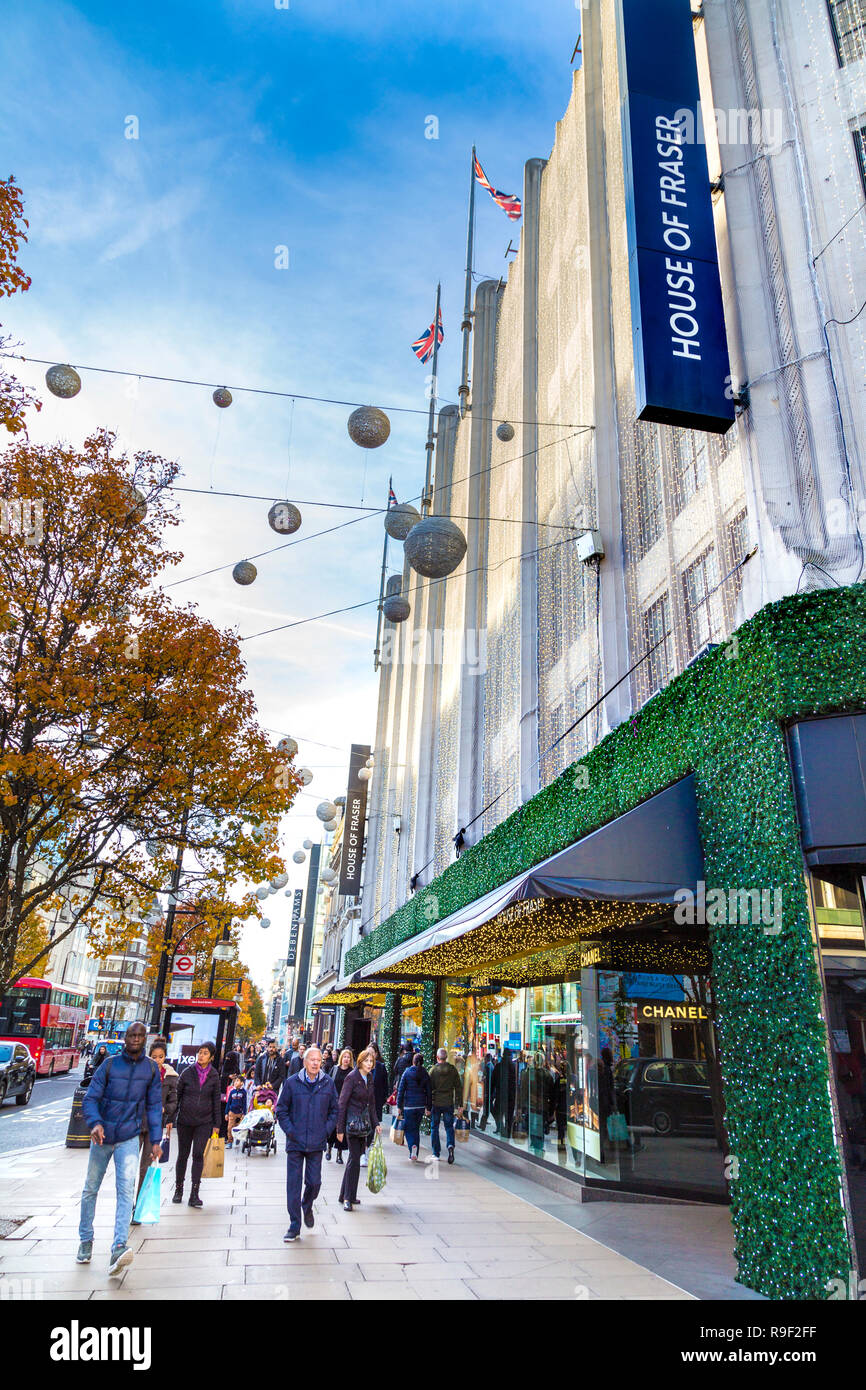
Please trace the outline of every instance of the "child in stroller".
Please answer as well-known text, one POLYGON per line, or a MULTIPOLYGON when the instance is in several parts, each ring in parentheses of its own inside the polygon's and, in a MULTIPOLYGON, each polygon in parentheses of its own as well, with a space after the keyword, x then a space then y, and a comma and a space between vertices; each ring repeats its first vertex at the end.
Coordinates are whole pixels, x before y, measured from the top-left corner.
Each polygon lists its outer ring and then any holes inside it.
POLYGON ((241 1152, 250 1153, 253 1148, 260 1148, 265 1150, 266 1155, 277 1151, 276 1129, 274 1112, 278 1094, 268 1085, 258 1088, 253 1094, 253 1105, 234 1130, 236 1134, 243 1134, 241 1152))

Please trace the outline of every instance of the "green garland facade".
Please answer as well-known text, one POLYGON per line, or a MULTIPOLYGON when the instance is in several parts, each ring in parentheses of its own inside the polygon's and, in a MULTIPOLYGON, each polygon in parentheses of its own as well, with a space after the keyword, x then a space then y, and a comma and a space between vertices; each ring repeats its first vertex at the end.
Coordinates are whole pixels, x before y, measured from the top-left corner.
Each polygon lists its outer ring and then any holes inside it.
MULTIPOLYGON (((866 709, 866 588, 857 586, 784 599, 758 612, 731 640, 685 671, 581 760, 585 773, 577 779, 574 765, 463 854, 423 892, 417 894, 346 954, 346 971, 355 971, 430 926, 430 896, 435 895, 436 916, 443 918, 693 772, 695 779, 707 888, 781 888, 782 930, 767 935, 760 924, 710 925, 717 1022, 731 1150, 731 1203, 740 1281, 772 1298, 826 1298, 829 1280, 848 1280, 851 1258, 840 1192, 841 1170, 833 1132, 821 987, 814 955, 797 816, 784 735, 785 722, 814 715, 866 709)), ((432 1055, 435 986, 429 981, 424 990, 424 1053, 432 1055)))

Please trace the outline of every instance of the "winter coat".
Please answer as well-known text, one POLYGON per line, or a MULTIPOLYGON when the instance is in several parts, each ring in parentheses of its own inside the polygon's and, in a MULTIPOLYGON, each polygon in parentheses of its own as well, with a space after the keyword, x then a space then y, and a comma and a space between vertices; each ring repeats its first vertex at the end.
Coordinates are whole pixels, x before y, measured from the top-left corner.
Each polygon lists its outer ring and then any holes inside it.
POLYGON ((331 1078, 320 1071, 313 1084, 299 1074, 289 1077, 283 1085, 276 1110, 276 1119, 286 1136, 286 1152, 297 1151, 308 1153, 323 1151, 334 1128, 337 1116, 337 1095, 331 1078))
POLYGON ((222 1123, 221 1102, 221 1092, 218 1073, 213 1066, 209 1066, 204 1085, 200 1085, 196 1064, 191 1064, 181 1073, 178 1084, 178 1097, 177 1126, 197 1127, 206 1125, 217 1131, 222 1123))
POLYGON ((366 1080, 356 1066, 349 1072, 344 1081, 340 1092, 336 1130, 338 1134, 346 1135, 348 1122, 354 1119, 366 1119, 372 1132, 380 1122, 381 1115, 377 1108, 374 1078, 371 1072, 366 1080))
POLYGON ((495 1065, 492 1073, 491 1100, 491 1106, 500 1114, 512 1113, 515 1107, 517 1080, 514 1061, 508 1049, 504 1049, 501 1060, 495 1065))
POLYGON ((432 1105, 432 1099, 430 1075, 423 1066, 417 1067, 413 1064, 406 1068, 401 1076, 397 1092, 397 1108, 402 1111, 408 1109, 430 1109, 432 1105))
POLYGON ((288 1075, 291 1076, 298 1074, 301 1070, 303 1066, 303 1060, 299 1053, 295 1052, 289 1065, 288 1070, 288 1075))
POLYGON ((377 1061, 374 1066, 372 1074, 373 1078, 377 1111, 381 1119, 385 1103, 390 1092, 387 1069, 382 1061, 377 1061))
POLYGON ((254 1079, 257 1085, 269 1083, 273 1086, 274 1090, 278 1091, 286 1078, 286 1065, 278 1052, 273 1059, 266 1052, 258 1058, 255 1067, 254 1079))
POLYGON ((158 1065, 143 1053, 134 1059, 125 1049, 104 1062, 96 1069, 82 1104, 82 1112, 91 1131, 98 1123, 104 1127, 104 1143, 113 1145, 137 1136, 146 1123, 151 1143, 159 1143, 162 1137, 163 1095, 158 1065))
POLYGON ((430 1072, 430 1079, 432 1098, 432 1105, 440 1108, 459 1107, 462 1103, 462 1082, 459 1072, 453 1064, 446 1062, 434 1064, 430 1072))
POLYGON ((179 1076, 176 1070, 166 1062, 163 1067, 162 1084, 163 1125, 174 1124, 178 1107, 178 1096, 179 1076))
POLYGON ((393 1090, 396 1090, 404 1071, 412 1064, 412 1055, 403 1051, 398 1057, 393 1069, 391 1081, 393 1090))
POLYGON ((224 1091, 228 1088, 233 1079, 241 1070, 241 1066, 239 1054, 236 1050, 232 1050, 225 1055, 220 1072, 220 1082, 221 1086, 224 1091))

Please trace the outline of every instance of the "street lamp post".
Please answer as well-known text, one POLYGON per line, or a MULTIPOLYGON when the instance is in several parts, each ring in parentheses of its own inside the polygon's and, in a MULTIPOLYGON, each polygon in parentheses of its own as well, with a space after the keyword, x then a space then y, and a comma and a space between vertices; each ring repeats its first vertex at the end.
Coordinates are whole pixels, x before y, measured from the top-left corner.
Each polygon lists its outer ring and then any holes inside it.
POLYGON ((185 809, 182 816, 179 840, 170 888, 169 904, 166 919, 162 951, 154 993, 154 1000, 151 1018, 151 1031, 158 1031, 164 995, 168 964, 168 950, 171 940, 176 908, 176 900, 182 874, 184 845, 189 811, 185 809))
POLYGON ((229 961, 233 959, 235 952, 229 938, 229 926, 226 922, 223 927, 220 940, 213 949, 211 969, 208 990, 208 998, 214 998, 216 966, 218 961, 224 960, 229 961))

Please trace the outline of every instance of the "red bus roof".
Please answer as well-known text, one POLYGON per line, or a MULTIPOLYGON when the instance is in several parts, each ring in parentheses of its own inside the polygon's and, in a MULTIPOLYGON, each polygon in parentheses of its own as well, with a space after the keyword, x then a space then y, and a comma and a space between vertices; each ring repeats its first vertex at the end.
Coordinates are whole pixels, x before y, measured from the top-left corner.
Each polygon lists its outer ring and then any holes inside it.
POLYGON ((74 985, 59 985, 43 978, 35 977, 21 977, 12 988, 43 988, 47 990, 54 989, 62 989, 68 992, 78 994, 83 998, 88 998, 88 991, 74 985))

